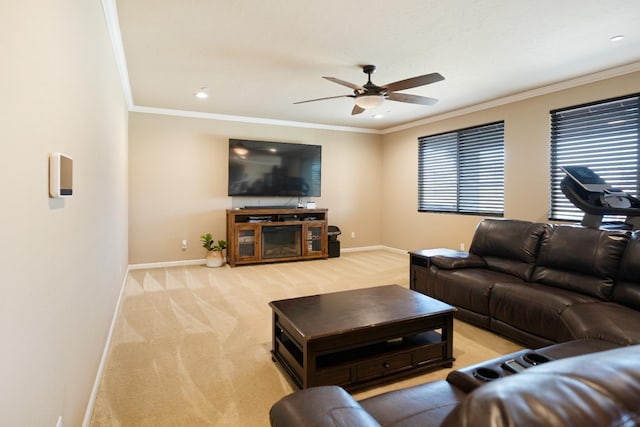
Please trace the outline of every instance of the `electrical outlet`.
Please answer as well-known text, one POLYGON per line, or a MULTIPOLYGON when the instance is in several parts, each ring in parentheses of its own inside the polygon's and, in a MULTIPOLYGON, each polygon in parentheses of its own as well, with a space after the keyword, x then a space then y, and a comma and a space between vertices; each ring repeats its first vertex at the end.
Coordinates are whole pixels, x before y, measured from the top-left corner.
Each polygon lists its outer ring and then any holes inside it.
POLYGON ((460 243, 460 249, 461 251, 465 251, 465 245, 464 243, 460 243))
POLYGON ((352 231, 351 234, 351 238, 355 238, 356 236, 356 235, 355 231, 352 231))
POLYGON ((59 416, 56 426, 57 427, 63 427, 62 416, 59 416))

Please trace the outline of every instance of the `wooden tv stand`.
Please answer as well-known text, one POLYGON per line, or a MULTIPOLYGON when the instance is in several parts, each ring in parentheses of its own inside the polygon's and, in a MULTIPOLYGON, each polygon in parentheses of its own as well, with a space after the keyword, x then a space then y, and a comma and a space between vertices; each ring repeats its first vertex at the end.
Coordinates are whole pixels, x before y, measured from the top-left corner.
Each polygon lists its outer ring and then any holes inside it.
POLYGON ((226 211, 227 227, 227 262, 232 267, 238 265, 273 262, 328 258, 327 209, 297 209, 265 208, 263 209, 231 209, 226 211))

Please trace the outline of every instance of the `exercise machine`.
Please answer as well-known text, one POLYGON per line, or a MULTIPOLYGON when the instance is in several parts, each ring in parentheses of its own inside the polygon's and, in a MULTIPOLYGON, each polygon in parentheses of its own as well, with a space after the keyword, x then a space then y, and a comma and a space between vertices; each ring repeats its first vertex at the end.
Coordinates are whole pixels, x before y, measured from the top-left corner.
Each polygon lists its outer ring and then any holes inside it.
POLYGON ((589 168, 585 166, 564 166, 560 168, 568 175, 560 183, 561 190, 574 205, 585 213, 581 225, 592 228, 603 228, 607 226, 633 230, 640 229, 640 200, 622 190, 614 188, 589 168), (612 224, 602 224, 603 215, 626 216, 626 221, 612 224))

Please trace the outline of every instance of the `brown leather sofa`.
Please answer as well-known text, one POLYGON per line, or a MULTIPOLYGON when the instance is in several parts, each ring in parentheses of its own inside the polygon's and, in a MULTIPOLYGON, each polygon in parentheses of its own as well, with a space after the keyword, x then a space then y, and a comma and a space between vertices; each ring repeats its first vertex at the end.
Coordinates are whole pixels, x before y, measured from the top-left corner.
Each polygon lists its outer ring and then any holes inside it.
POLYGON ((513 220, 485 219, 478 225, 468 252, 459 252, 457 256, 434 256, 430 258, 426 282, 416 285, 416 290, 458 307, 457 318, 491 330, 534 348, 554 343, 583 338, 593 338, 605 340, 621 345, 640 344, 640 231, 611 231, 588 228, 513 220))
POLYGON ((272 427, 382 427, 525 426, 529 427, 582 426, 634 426, 640 423, 640 345, 621 347, 609 342, 594 340, 577 340, 543 348, 536 351, 526 350, 481 364, 450 373, 447 379, 390 392, 358 401, 338 386, 313 387, 292 394, 280 400, 271 408, 270 419, 272 427), (521 373, 511 373, 501 367, 507 359, 519 360, 526 368, 521 373), (496 380, 482 381, 476 374, 486 371, 496 373, 496 380), (526 355, 537 355, 530 364, 526 355), (547 363, 531 364, 545 358, 547 363))
POLYGON ((502 426, 640 426, 640 292, 640 232, 613 231, 512 220, 489 220, 481 221, 476 231, 469 252, 451 256, 452 251, 430 257, 424 283, 416 283, 417 290, 458 307, 458 318, 510 337, 531 347, 548 346, 536 351, 526 350, 451 372, 446 379, 379 395, 358 402, 339 386, 311 388, 297 392, 278 401, 269 412, 272 427, 312 426, 316 427, 365 426, 403 427, 502 426), (527 369, 513 374, 502 363, 513 359, 527 369), (538 363, 540 356, 546 357, 547 363, 538 363))

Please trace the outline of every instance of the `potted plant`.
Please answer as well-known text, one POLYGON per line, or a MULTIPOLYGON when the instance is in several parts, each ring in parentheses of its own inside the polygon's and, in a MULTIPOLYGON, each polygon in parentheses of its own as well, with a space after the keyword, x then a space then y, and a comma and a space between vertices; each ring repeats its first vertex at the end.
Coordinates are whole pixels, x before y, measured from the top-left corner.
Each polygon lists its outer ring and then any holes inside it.
POLYGON ((210 233, 200 235, 200 239, 203 247, 207 250, 206 261, 206 267, 219 267, 225 264, 225 260, 223 254, 223 250, 227 248, 227 243, 225 240, 221 240, 215 241, 210 233))

